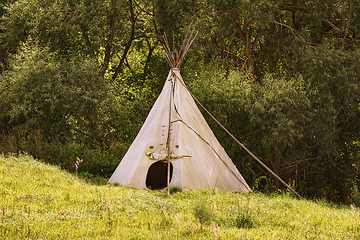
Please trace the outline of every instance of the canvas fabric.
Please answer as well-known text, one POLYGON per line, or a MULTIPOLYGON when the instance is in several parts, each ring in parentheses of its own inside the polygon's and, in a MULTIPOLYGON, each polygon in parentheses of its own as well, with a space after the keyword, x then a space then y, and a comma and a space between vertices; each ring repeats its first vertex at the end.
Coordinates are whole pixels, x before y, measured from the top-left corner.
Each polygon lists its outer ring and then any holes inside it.
POLYGON ((252 191, 234 164, 218 141, 202 115, 186 87, 181 77, 179 69, 171 69, 168 76, 161 93, 156 101, 137 136, 118 166, 109 181, 111 183, 118 183, 123 186, 128 186, 138 188, 146 188, 146 179, 148 170, 151 165, 160 160, 168 160, 168 151, 167 144, 169 125, 169 112, 171 108, 170 143, 170 161, 173 166, 173 172, 170 187, 178 187, 182 189, 213 188, 231 190, 242 192, 252 191))

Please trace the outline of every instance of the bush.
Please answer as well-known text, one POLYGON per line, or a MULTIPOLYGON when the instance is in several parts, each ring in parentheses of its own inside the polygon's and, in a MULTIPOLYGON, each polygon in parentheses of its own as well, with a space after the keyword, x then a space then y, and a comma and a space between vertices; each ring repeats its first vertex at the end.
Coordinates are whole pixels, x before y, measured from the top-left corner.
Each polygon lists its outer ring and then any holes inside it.
POLYGON ((26 152, 49 163, 56 164, 72 172, 77 171, 95 175, 110 176, 140 129, 153 102, 152 92, 145 88, 141 89, 125 88, 118 88, 107 83, 106 79, 99 77, 99 68, 96 62, 89 60, 82 60, 76 57, 64 59, 44 48, 38 47, 37 43, 29 40, 13 58, 11 69, 0 78, 0 134, 0 152, 10 153, 26 152), (84 160, 76 170, 75 165, 77 158, 84 160))
MULTIPOLYGON (((246 76, 232 71, 227 79, 216 70, 210 68, 209 72, 193 74, 194 81, 189 85, 194 94, 202 103, 232 134, 276 173, 286 181, 294 180, 296 169, 291 167, 285 170, 284 166, 296 166, 291 163, 301 157, 307 152, 312 143, 304 141, 306 133, 313 117, 307 86, 302 76, 289 77, 285 75, 280 78, 267 74, 261 79, 261 83, 250 85, 246 76)), ((217 137, 228 154, 250 185, 264 173, 259 168, 257 162, 230 137, 204 112, 204 116, 217 137)), ((278 188, 282 187, 279 181, 275 178, 272 183, 278 188)))
MULTIPOLYGON (((285 72, 279 78, 269 74, 264 74, 257 84, 250 85, 246 76, 232 71, 227 77, 220 71, 218 67, 209 65, 199 73, 191 69, 187 74, 191 80, 188 84, 192 92, 207 109, 241 142, 279 176, 286 182, 294 182, 297 191, 302 195, 314 198, 324 197, 331 201, 342 202, 349 202, 352 195, 351 188, 360 181, 358 176, 360 144, 359 126, 360 108, 359 62, 360 52, 347 52, 343 50, 334 50, 328 47, 316 49, 311 49, 305 53, 298 72, 292 75, 285 72)), ((217 137, 241 173, 250 185, 259 186, 256 180, 264 176, 269 179, 270 174, 264 172, 257 162, 230 137, 203 111, 204 116, 217 137)), ((275 189, 284 188, 277 179, 272 178, 271 184, 275 184, 275 189)))
POLYGON ((31 133, 18 137, 11 135, 6 136, 2 134, 2 139, 6 139, 6 144, 4 140, 0 143, 0 152, 7 153, 12 153, 25 152, 48 163, 60 166, 61 168, 69 170, 71 172, 75 172, 87 174, 87 176, 94 175, 106 177, 110 177, 113 172, 120 161, 122 156, 106 152, 101 152, 96 149, 92 149, 85 145, 81 145, 76 143, 72 143, 50 142, 44 141, 43 137, 37 130, 35 133, 31 133), (78 161, 80 158, 81 162, 78 161))
POLYGON ((75 164, 76 158, 84 159, 78 170, 97 175, 107 176, 111 174, 118 163, 125 147, 117 139, 117 125, 116 121, 120 115, 119 109, 114 103, 115 99, 112 93, 112 88, 104 79, 99 77, 97 63, 91 61, 74 58, 65 60, 50 52, 45 48, 40 48, 31 40, 23 45, 21 50, 13 59, 11 70, 4 74, 0 80, 0 131, 1 138, 0 145, 0 152, 27 152, 35 157, 60 166, 71 171, 75 171, 75 164))
POLYGON ((72 140, 95 144, 100 141, 110 131, 109 116, 113 111, 111 102, 113 101, 109 84, 103 79, 98 76, 98 68, 95 62, 86 60, 72 59, 61 59, 46 49, 39 48, 35 43, 30 42, 22 46, 22 51, 14 57, 12 69, 3 76, 1 97, 3 100, 0 106, 0 118, 4 124, 3 129, 11 131, 14 127, 26 132, 36 129, 41 129, 43 135, 48 141, 59 140, 64 142, 72 140))

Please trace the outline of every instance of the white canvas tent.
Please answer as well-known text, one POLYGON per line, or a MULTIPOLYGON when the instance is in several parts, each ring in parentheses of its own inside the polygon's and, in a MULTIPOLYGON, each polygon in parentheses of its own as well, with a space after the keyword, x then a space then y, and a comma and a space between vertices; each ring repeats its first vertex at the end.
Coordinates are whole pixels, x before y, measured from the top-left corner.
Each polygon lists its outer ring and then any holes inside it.
POLYGON ((111 177, 108 183, 118 183, 123 186, 128 186, 138 188, 156 189, 177 187, 183 189, 210 188, 224 189, 245 192, 252 191, 216 138, 196 105, 181 76, 179 68, 186 52, 192 43, 191 34, 190 38, 186 38, 177 55, 170 51, 166 37, 164 43, 165 55, 171 69, 169 73, 161 93, 156 101, 136 138, 111 177))
POLYGON ((168 158, 168 149, 167 145, 169 126, 169 113, 171 109, 170 134, 170 160, 172 167, 170 187, 178 187, 182 189, 209 188, 227 189, 242 192, 252 191, 212 132, 187 89, 181 77, 179 69, 172 68, 169 73, 162 91, 151 110, 143 126, 129 149, 110 179, 110 183, 118 183, 123 186, 128 186, 138 188, 166 188, 166 162, 168 158))

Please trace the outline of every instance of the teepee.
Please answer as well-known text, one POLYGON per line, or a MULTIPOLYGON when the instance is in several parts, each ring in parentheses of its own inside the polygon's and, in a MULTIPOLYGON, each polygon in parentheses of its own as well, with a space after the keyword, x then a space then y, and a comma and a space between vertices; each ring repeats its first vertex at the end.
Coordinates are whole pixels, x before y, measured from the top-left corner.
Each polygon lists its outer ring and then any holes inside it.
POLYGON ((186 36, 183 44, 177 54, 171 53, 165 34, 164 39, 165 55, 170 67, 170 71, 160 94, 145 121, 139 133, 109 180, 109 183, 117 183, 123 186, 138 188, 158 189, 178 187, 182 189, 213 188, 231 190, 242 192, 250 192, 250 188, 234 164, 218 141, 199 110, 191 94, 187 88, 180 74, 180 67, 182 59, 189 48, 194 38, 191 32, 190 37, 186 36))

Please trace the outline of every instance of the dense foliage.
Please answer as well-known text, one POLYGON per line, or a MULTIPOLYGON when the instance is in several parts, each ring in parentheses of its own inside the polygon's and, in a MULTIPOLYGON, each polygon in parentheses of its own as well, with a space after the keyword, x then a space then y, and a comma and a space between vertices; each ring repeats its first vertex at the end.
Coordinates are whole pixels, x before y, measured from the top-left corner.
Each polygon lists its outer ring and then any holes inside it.
MULTIPOLYGON (((355 201, 358 191, 360 168, 360 55, 359 50, 360 4, 353 0, 310 1, 272 0, 246 1, 242 0, 220 1, 209 0, 203 1, 184 0, 176 1, 140 0, 49 1, 39 0, 5 0, 0 2, 0 152, 26 152, 40 159, 57 164, 71 171, 79 171, 89 175, 110 176, 135 137, 162 87, 168 68, 161 51, 161 34, 166 33, 171 45, 178 46, 190 24, 199 32, 182 65, 182 74, 191 91, 232 133, 272 169, 304 196, 312 198, 325 198, 332 201, 347 202, 355 201), (78 159, 84 162, 76 168, 78 159)), ((267 173, 209 118, 209 123, 220 141, 253 189, 267 191, 282 190, 282 185, 267 173)))

